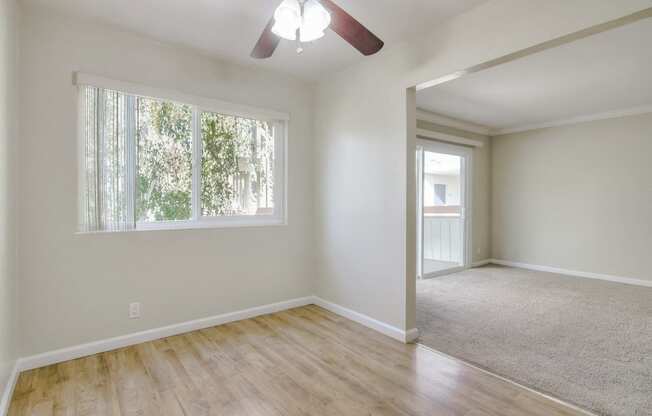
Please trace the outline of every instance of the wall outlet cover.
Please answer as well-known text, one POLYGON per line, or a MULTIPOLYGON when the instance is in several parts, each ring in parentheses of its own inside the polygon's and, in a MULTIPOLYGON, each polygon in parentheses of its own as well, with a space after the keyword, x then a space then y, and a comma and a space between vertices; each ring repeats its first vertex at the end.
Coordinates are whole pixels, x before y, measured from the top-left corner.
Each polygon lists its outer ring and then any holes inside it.
POLYGON ((129 308, 129 318, 132 319, 140 318, 141 312, 141 304, 138 302, 133 302, 135 303, 130 303, 129 308))

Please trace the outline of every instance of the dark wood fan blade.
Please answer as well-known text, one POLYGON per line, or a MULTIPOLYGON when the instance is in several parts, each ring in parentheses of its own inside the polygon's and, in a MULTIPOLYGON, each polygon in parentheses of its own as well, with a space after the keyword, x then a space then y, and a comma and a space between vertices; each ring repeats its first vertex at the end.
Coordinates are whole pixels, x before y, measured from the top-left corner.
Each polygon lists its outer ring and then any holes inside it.
POLYGON ((330 28, 364 55, 371 55, 376 53, 382 49, 385 43, 345 11, 330 0, 320 0, 321 4, 331 13, 331 23, 330 28))
POLYGON ((274 17, 267 24, 254 48, 251 53, 251 57, 258 59, 263 59, 268 58, 272 56, 280 41, 280 37, 275 34, 271 31, 274 22, 274 17))

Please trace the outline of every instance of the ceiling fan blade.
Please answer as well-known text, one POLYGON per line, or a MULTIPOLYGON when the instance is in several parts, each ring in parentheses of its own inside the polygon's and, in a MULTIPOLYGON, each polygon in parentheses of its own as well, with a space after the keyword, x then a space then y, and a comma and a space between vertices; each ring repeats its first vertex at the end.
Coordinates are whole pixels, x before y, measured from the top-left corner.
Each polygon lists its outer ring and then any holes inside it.
POLYGON ((268 23, 262 33, 254 48, 251 53, 251 57, 258 59, 263 59, 268 58, 272 56, 280 41, 280 37, 273 33, 271 29, 274 24, 274 17, 268 23))
POLYGON ((382 49, 385 43, 345 11, 330 0, 320 0, 321 4, 331 13, 331 23, 330 28, 364 55, 368 56, 376 53, 382 49))

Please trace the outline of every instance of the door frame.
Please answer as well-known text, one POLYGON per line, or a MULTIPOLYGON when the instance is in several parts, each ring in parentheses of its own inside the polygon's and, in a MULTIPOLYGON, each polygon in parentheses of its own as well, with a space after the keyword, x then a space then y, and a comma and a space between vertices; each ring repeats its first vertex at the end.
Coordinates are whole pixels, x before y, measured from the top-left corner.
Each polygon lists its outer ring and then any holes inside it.
POLYGON ((473 147, 417 137, 416 143, 417 205, 417 279, 426 279, 462 271, 472 266, 472 221, 473 207, 472 202, 473 156, 473 147), (423 210, 423 190, 424 182, 423 155, 424 151, 453 155, 461 157, 461 170, 460 174, 461 188, 461 201, 463 225, 463 242, 462 265, 424 275, 423 270, 424 253, 423 210))

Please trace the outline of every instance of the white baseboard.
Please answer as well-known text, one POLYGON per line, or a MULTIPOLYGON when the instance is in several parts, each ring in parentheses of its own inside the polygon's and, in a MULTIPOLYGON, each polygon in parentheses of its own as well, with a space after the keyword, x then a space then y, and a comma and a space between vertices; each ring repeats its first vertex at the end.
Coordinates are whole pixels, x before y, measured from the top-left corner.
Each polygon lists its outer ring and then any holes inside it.
POLYGON ((19 371, 20 373, 18 360, 14 364, 12 371, 3 391, 2 396, 0 399, 0 416, 5 416, 8 414, 10 402, 18 379, 19 371))
POLYGON ((24 371, 66 361, 91 355, 154 340, 232 322, 303 306, 314 303, 312 296, 280 302, 247 309, 158 328, 98 341, 48 352, 19 359, 17 363, 18 371, 24 371))
POLYGON ((402 342, 413 342, 418 336, 418 330, 415 328, 405 331, 360 313, 314 296, 310 296, 262 306, 181 323, 88 343, 21 358, 17 360, 14 370, 13 378, 20 372, 96 354, 163 338, 241 320, 303 306, 311 304, 315 304, 334 313, 359 323, 402 342))
POLYGON ((401 342, 407 343, 411 342, 418 337, 418 330, 415 328, 405 331, 355 311, 342 306, 325 300, 315 295, 313 303, 329 311, 370 328, 401 342))
POLYGON ((405 341, 403 342, 408 343, 414 342, 418 337, 419 335, 419 332, 417 328, 413 328, 407 331, 406 332, 405 341))
POLYGON ((491 263, 492 259, 485 259, 483 260, 472 262, 471 267, 480 267, 491 263))
POLYGON ((648 287, 652 287, 652 281, 633 278, 609 275, 590 272, 577 271, 553 267, 547 266, 535 265, 524 263, 498 259, 491 259, 489 262, 494 264, 531 270, 547 272, 572 276, 586 278, 595 279, 640 286, 648 287))

